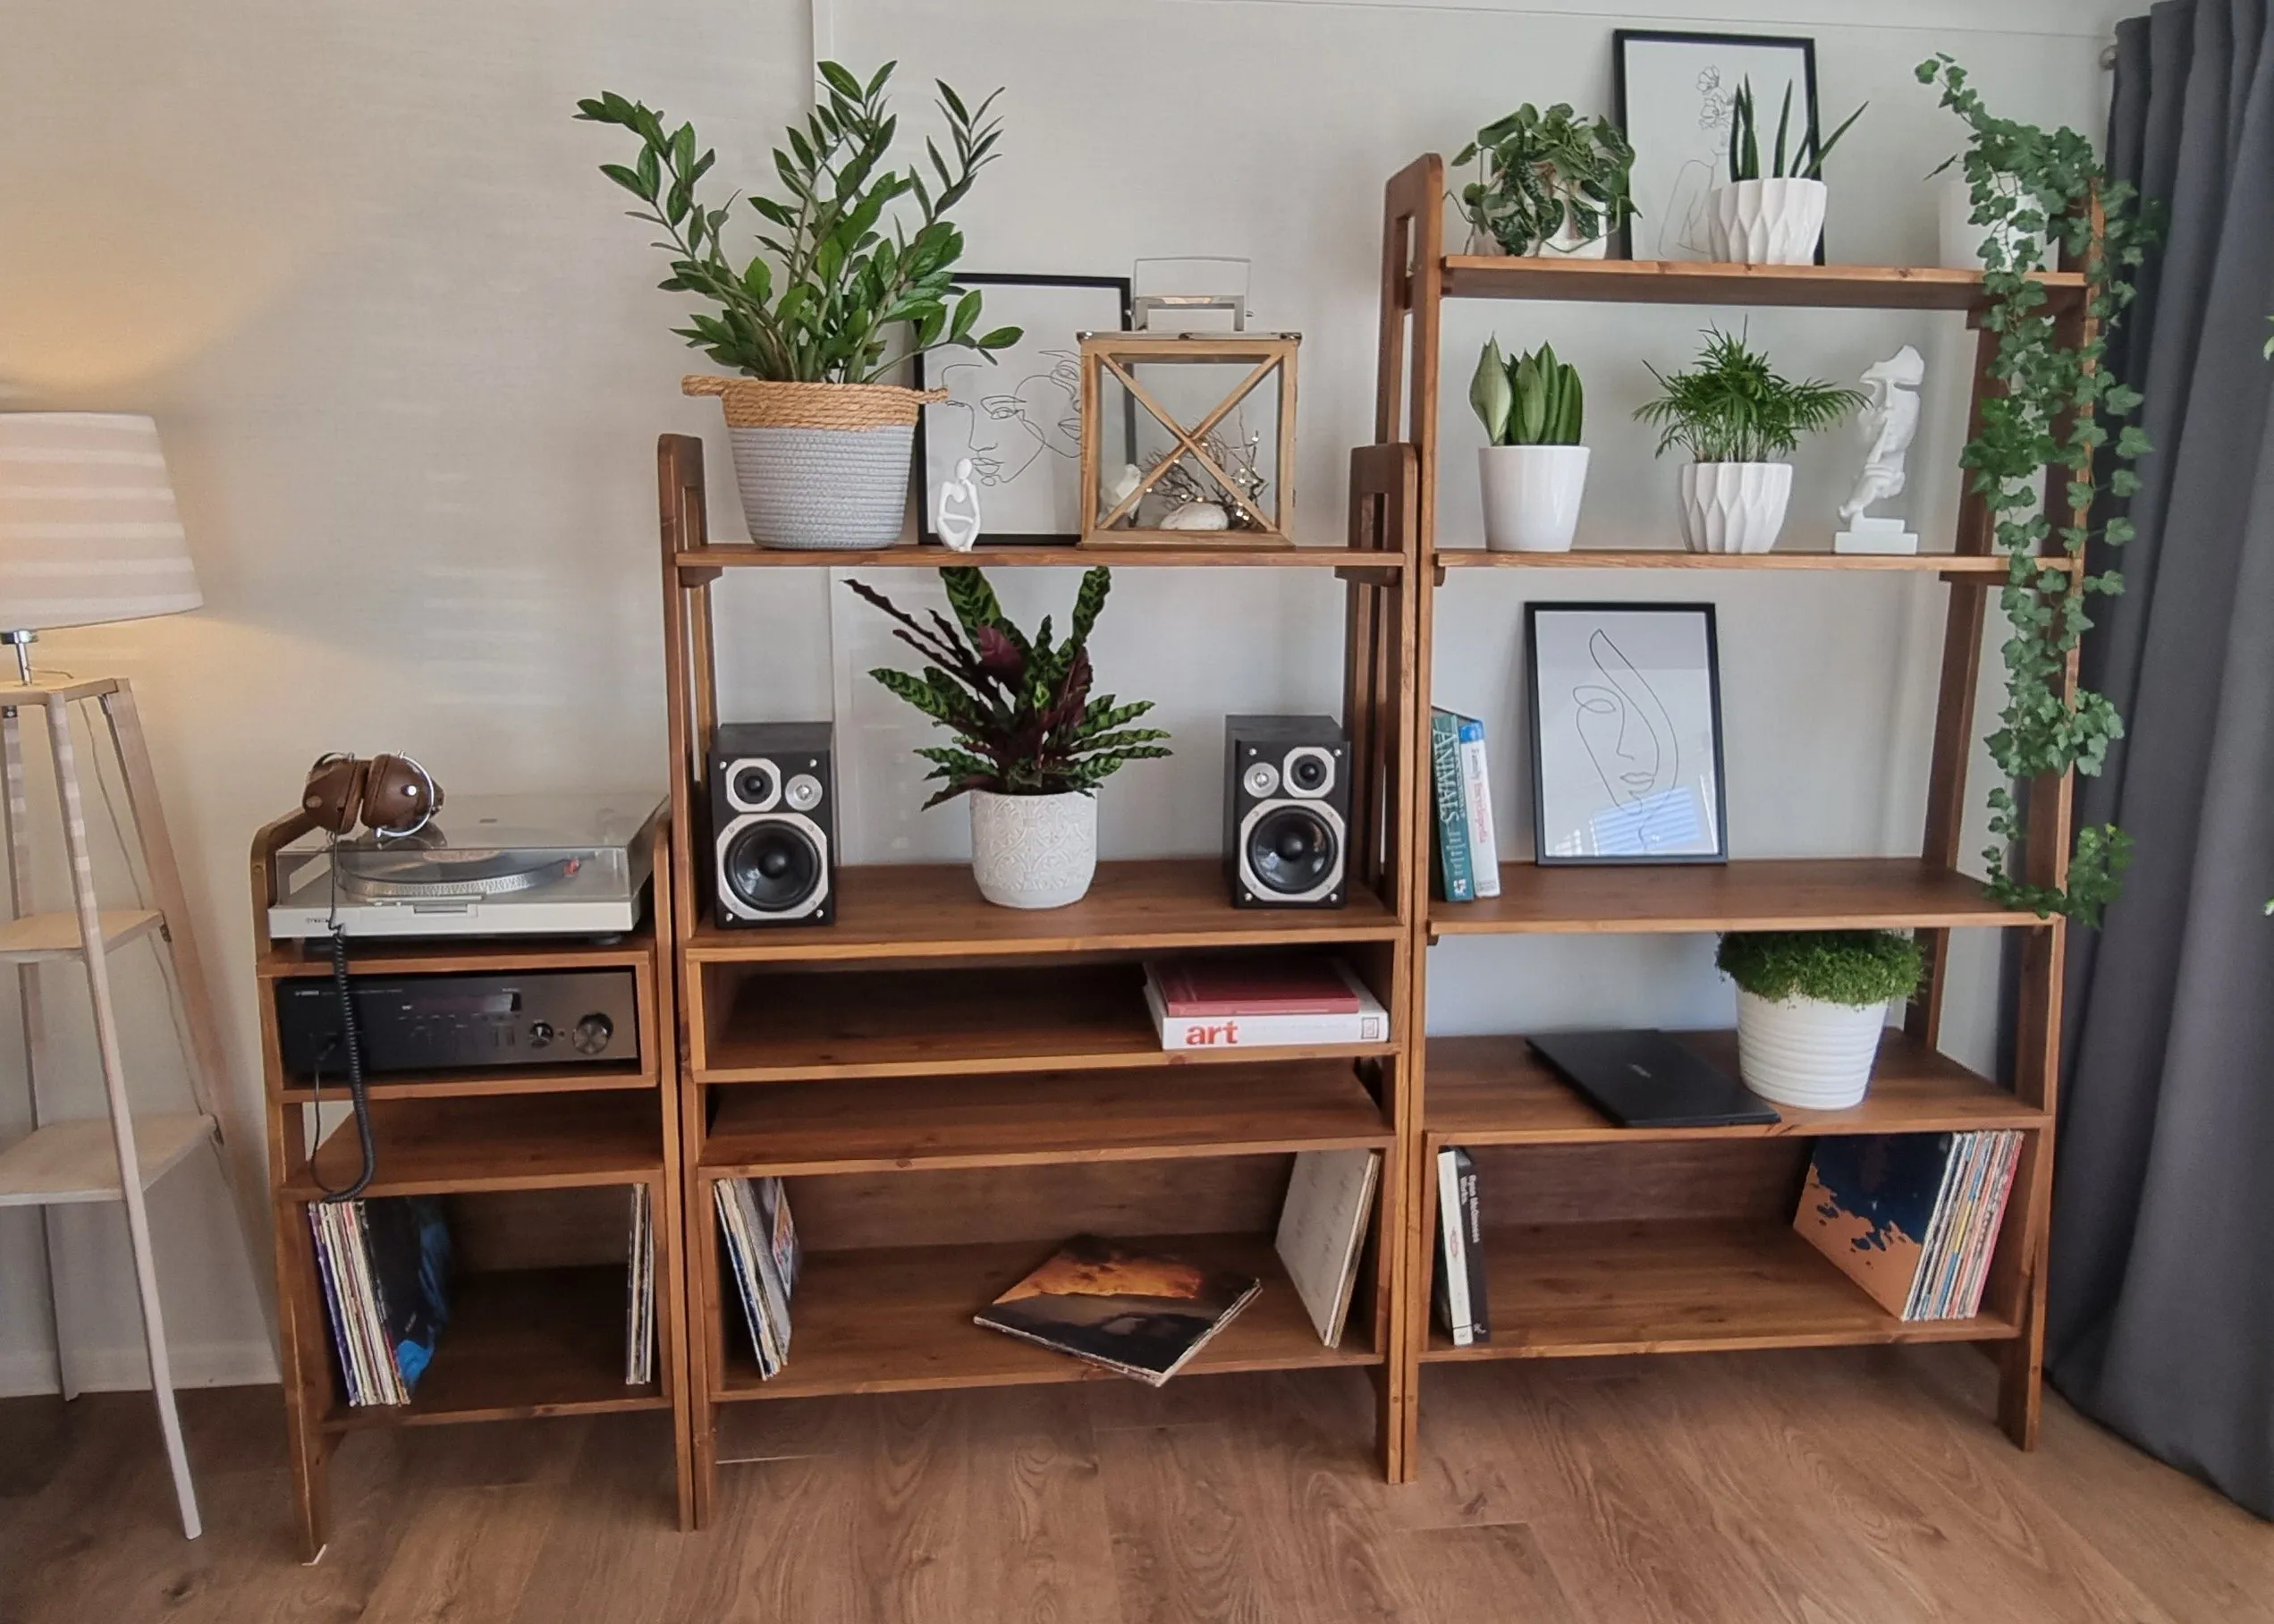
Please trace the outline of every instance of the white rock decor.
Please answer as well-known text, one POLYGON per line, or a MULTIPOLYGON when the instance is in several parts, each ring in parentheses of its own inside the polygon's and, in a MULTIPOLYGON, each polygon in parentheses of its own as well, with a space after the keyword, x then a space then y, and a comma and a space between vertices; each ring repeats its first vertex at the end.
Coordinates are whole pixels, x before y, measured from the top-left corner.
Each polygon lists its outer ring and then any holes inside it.
POLYGON ((1685 544, 1692 553, 1759 554, 1771 550, 1784 524, 1792 485, 1792 465, 1782 462, 1691 462, 1681 467, 1679 477, 1679 512, 1685 544))
POLYGON ((984 898, 998 906, 1026 909, 1048 909, 1071 905, 1086 894, 1095 875, 1097 859, 1097 802, 1093 795, 1078 791, 1036 795, 1012 795, 976 789, 969 792, 974 877, 984 898))

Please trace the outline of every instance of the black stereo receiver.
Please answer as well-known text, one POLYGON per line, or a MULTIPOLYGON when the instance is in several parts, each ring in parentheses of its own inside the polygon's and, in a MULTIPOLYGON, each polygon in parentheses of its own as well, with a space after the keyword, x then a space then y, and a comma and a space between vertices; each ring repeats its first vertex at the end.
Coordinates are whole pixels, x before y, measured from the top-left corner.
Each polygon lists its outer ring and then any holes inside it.
MULTIPOLYGON (((566 1068, 638 1060, 637 974, 629 968, 597 970, 538 970, 512 974, 350 977, 366 1071, 373 1074, 467 1068, 541 1066, 566 1068)), ((283 1068, 301 1080, 344 1081, 347 1065, 339 995, 332 979, 292 979, 276 983, 277 1028, 283 1068)))

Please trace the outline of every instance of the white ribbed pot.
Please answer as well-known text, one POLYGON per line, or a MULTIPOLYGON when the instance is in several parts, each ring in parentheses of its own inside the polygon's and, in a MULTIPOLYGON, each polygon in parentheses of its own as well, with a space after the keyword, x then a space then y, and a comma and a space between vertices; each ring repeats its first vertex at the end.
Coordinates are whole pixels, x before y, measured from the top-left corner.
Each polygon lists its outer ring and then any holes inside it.
POLYGON ((1884 1002, 1859 1007, 1829 1002, 1797 995, 1772 1002, 1739 989, 1737 1022, 1739 1070, 1745 1086, 1772 1103, 1812 1109, 1844 1109, 1859 1104, 1865 1096, 1881 1038, 1887 1007, 1884 1002))
POLYGON ((782 382, 694 374, 682 379, 684 394, 720 396, 726 419, 739 488, 750 539, 763 546, 799 550, 883 547, 900 542, 907 512, 915 426, 924 403, 947 398, 944 390, 924 392, 883 385, 782 382))
POLYGON ((1512 445, 1480 447, 1479 461, 1485 539, 1488 550, 1509 552, 1565 552, 1572 547, 1590 461, 1590 449, 1583 445, 1512 445))
POLYGON ((1691 462, 1680 469, 1679 504, 1684 539, 1689 550, 1701 553, 1757 554, 1770 552, 1780 533, 1789 499, 1793 469, 1789 463, 1734 462, 1691 462))
POLYGON ((1064 907, 1082 899, 1092 883, 1097 862, 1097 809, 1095 797, 1077 791, 1045 795, 1010 795, 976 790, 969 791, 974 876, 984 897, 993 904, 1035 910, 1064 907))
POLYGON ((1737 182, 1714 188, 1708 195, 1708 241, 1715 259, 1737 263, 1781 265, 1813 264, 1822 231, 1828 198, 1826 183, 1800 177, 1737 182))

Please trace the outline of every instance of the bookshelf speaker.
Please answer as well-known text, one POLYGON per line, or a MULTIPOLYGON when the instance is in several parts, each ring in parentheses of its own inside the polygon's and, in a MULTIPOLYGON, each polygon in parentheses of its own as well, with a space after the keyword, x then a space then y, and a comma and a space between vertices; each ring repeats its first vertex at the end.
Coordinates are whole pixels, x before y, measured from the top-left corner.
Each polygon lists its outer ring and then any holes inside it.
POLYGON ((1233 905, 1259 908, 1340 908, 1346 903, 1349 808, 1349 745, 1339 725, 1331 717, 1237 715, 1225 718, 1226 777, 1224 794, 1224 864, 1233 905))
POLYGON ((832 725, 826 723, 725 724, 715 728, 708 760, 713 856, 714 920, 723 927, 833 923, 835 849, 832 725))

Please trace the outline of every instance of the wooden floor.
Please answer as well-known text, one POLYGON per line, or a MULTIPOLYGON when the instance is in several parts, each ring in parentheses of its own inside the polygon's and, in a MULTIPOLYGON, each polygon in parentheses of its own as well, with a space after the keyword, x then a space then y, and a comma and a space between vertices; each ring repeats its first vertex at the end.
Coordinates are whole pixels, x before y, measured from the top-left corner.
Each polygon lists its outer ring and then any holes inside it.
POLYGON ((1369 1390, 1357 1372, 1185 1379, 1158 1395, 1123 1383, 900 1399, 782 1401, 733 1413, 720 1527, 688 1537, 669 1527, 664 1417, 641 1415, 375 1434, 350 1439, 334 1474, 337 1533, 319 1566, 293 1561, 278 1400, 271 1388, 190 1393, 184 1401, 209 1529, 194 1545, 180 1540, 148 1401, 134 1394, 0 1402, 0 1620, 8 1624, 152 1620, 366 1620, 808 1624, 863 1620, 1162 1624, 1183 1620, 1798 1621, 2274 1620, 2274 1529, 2116 1441, 2050 1399, 2042 1452, 2015 1452, 1989 1423, 1991 1366, 1969 1349, 1940 1348, 1442 1368, 1429 1373, 1422 1482, 1391 1490, 1369 1470, 1369 1390))

